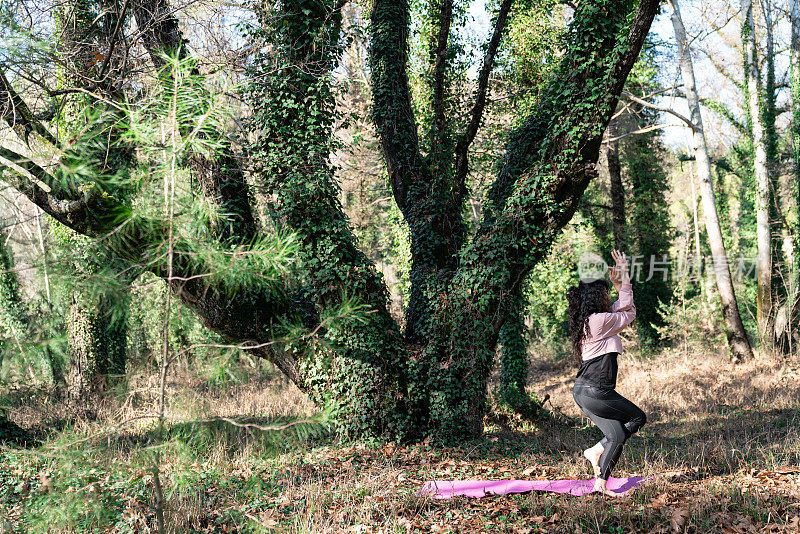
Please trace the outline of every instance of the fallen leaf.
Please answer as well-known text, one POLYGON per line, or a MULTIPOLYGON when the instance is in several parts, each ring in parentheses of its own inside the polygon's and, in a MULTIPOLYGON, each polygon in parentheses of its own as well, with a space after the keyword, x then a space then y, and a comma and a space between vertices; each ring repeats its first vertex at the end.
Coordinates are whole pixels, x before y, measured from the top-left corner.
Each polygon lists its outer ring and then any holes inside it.
POLYGON ((670 518, 670 525, 673 532, 677 533, 681 533, 685 527, 688 521, 689 517, 689 510, 684 508, 679 508, 674 510, 670 518))
POLYGON ((529 476, 536 471, 536 467, 528 467, 522 471, 522 475, 525 476, 529 476))

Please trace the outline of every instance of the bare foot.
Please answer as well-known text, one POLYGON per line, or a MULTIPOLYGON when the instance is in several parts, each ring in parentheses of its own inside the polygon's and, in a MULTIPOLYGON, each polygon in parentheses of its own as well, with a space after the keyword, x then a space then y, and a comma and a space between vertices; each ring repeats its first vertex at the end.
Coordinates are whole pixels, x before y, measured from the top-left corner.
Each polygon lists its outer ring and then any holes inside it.
POLYGON ((607 481, 602 479, 596 478, 594 486, 594 491, 602 494, 608 496, 618 498, 626 496, 624 493, 616 493, 612 491, 607 489, 606 485, 607 481))
POLYGON ((599 461, 602 454, 604 450, 603 447, 598 444, 591 448, 585 450, 583 453, 585 457, 590 463, 592 466, 595 478, 599 477, 600 473, 599 461))

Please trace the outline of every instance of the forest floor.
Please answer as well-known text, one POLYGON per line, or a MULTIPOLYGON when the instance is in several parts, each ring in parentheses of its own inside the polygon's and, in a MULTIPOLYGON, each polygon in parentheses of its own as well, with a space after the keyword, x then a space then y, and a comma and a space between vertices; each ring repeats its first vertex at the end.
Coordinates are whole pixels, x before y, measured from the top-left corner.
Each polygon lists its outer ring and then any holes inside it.
POLYGON ((648 425, 629 442, 614 475, 650 477, 646 483, 624 499, 534 493, 471 499, 433 500, 416 494, 424 481, 436 479, 534 479, 591 478, 589 465, 579 453, 600 435, 582 419, 571 397, 572 365, 562 359, 541 357, 532 365, 529 389, 534 396, 551 396, 546 406, 560 416, 532 423, 501 415, 488 419, 484 439, 455 446, 334 443, 313 423, 295 425, 280 431, 257 429, 312 415, 315 409, 292 386, 266 372, 238 383, 213 384, 177 371, 169 383, 166 429, 160 434, 152 417, 158 394, 157 379, 144 373, 129 379, 127 390, 110 394, 89 413, 74 414, 49 391, 19 387, 3 390, 0 402, 10 418, 41 441, 35 446, 4 444, 0 450, 0 532, 156 532, 159 490, 163 495, 164 523, 168 532, 496 532, 633 533, 644 532, 799 533, 800 524, 800 361, 766 357, 734 367, 719 352, 706 348, 689 351, 674 349, 648 359, 621 358, 619 392, 637 402, 649 416, 648 425))

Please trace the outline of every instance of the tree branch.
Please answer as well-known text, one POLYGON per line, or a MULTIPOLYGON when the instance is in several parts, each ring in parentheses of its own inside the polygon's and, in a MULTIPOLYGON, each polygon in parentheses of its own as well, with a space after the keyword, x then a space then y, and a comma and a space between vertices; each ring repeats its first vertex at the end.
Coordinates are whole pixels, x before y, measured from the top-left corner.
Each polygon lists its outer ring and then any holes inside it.
POLYGON ((718 100, 706 98, 700 98, 700 102, 711 110, 719 114, 734 126, 739 133, 743 135, 748 135, 748 128, 746 124, 737 119, 732 110, 727 106, 718 100))
POLYGON ((744 91, 743 81, 738 80, 731 74, 728 71, 718 60, 711 52, 701 49, 700 50, 712 64, 719 73, 725 78, 733 84, 741 91, 744 91))
POLYGON ((438 164, 441 156, 439 147, 442 143, 442 138, 446 135, 445 100, 445 73, 447 65, 447 55, 448 41, 453 13, 453 0, 441 0, 438 16, 439 29, 435 51, 434 74, 433 110, 433 129, 431 141, 431 159, 438 164))
MULTIPOLYGON (((696 126, 689 119, 669 108, 664 108, 650 103, 626 91, 622 91, 622 95, 634 102, 648 108, 670 114, 676 117, 685 123, 693 132, 696 130, 696 126)), ((619 137, 615 138, 619 140, 619 137)))
POLYGON ((506 25, 507 19, 513 0, 503 0, 498 12, 492 36, 490 39, 478 78, 478 84, 474 103, 469 124, 458 140, 455 151, 455 173, 456 185, 460 194, 466 194, 465 184, 468 171, 468 150, 476 135, 480 125, 486 103, 489 77, 494 65, 494 59, 506 25))
MULTIPOLYGON (((80 199, 66 200, 58 198, 53 192, 53 190, 49 191, 21 172, 8 168, 11 172, 7 173, 5 178, 8 183, 23 194, 32 202, 57 220, 80 233, 88 235, 96 235, 88 212, 88 197, 80 199)), ((4 147, 0 147, 0 157, 22 169, 36 180, 49 187, 56 186, 54 177, 30 159, 4 147)))
POLYGON ((25 144, 29 146, 29 139, 30 133, 35 133, 55 147, 59 146, 55 137, 38 121, 25 102, 14 89, 5 76, 6 67, 0 62, 0 114, 9 126, 25 144))
POLYGON ((369 59, 374 99, 373 116, 380 137, 382 150, 386 162, 388 175, 399 209, 405 213, 407 196, 412 181, 420 180, 426 170, 420 153, 418 133, 412 105, 407 70, 408 31, 410 20, 408 0, 374 0, 371 18, 371 38, 369 59))
POLYGON ((126 0, 120 15, 116 23, 112 34, 110 37, 109 47, 100 70, 98 78, 99 79, 98 83, 100 84, 105 80, 106 71, 108 68, 116 45, 117 37, 122 26, 123 26, 125 17, 129 6, 130 0, 126 0))
POLYGON ((621 135, 606 139, 603 142, 603 144, 607 144, 629 136, 634 135, 646 133, 657 130, 662 129, 669 127, 678 126, 674 124, 661 124, 659 125, 652 125, 632 131, 626 133, 621 135))
MULTIPOLYGON (((553 161, 567 144, 579 147, 573 157, 574 170, 562 173, 556 180, 556 199, 565 193, 571 207, 562 212, 560 219, 568 220, 574 212, 572 190, 583 191, 594 172, 589 172, 596 161, 602 141, 602 134, 615 110, 624 85, 648 32, 658 4, 657 0, 642 0, 625 39, 629 46, 621 52, 615 52, 612 64, 605 65, 598 59, 610 54, 615 38, 586 44, 586 35, 570 34, 570 48, 562 59, 559 68, 542 95, 538 108, 509 139, 506 159, 489 191, 484 225, 491 226, 503 210, 518 180, 543 164, 554 165, 553 161), (564 125, 572 122, 582 124, 578 132, 564 132, 564 125), (587 84, 593 82, 594 94, 588 94, 587 84), (592 124, 600 130, 591 130, 588 124, 592 124), (555 138, 551 132, 559 132, 555 138)), ((588 0, 579 6, 570 28, 589 25, 595 13, 584 13, 585 9, 598 9, 588 0)), ((625 24, 613 10, 629 10, 621 0, 604 7, 605 17, 617 24, 625 24)))
MULTIPOLYGON (((88 195, 76 200, 62 200, 35 181, 56 187, 54 178, 34 162, 6 148, 0 147, 0 157, 29 172, 34 179, 12 169, 4 174, 4 179, 36 205, 55 219, 81 234, 101 239, 108 248, 121 258, 144 267, 163 279, 167 277, 163 260, 149 258, 162 242, 166 231, 164 221, 130 218, 123 219, 98 217, 99 213, 113 211, 118 208, 110 198, 99 198, 88 195)), ((264 292, 237 292, 233 297, 206 281, 209 268, 197 262, 196 255, 189 250, 177 248, 174 259, 174 275, 168 284, 183 302, 197 311, 202 322, 209 328, 231 339, 258 342, 271 337, 269 329, 277 325, 276 319, 295 320, 299 316, 308 316, 309 312, 287 297, 264 292)), ((255 353, 272 361, 302 389, 306 387, 297 372, 297 362, 290 353, 259 348, 255 353)))

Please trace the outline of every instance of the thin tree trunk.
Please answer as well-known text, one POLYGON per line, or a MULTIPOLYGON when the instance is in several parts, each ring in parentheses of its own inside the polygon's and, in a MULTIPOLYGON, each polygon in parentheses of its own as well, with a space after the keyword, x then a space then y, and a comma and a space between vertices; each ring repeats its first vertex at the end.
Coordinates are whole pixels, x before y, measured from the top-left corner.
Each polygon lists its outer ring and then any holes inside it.
MULTIPOLYGON (((622 181, 619 151, 619 142, 616 140, 610 140, 607 144, 607 160, 608 170, 610 177, 610 192, 612 204, 612 213, 613 233, 615 248, 622 250, 626 250, 625 244, 625 193, 622 181)), ((617 119, 612 119, 607 130, 609 139, 614 139, 617 135, 618 131, 617 124, 617 119)))
POLYGON ((728 331, 728 336, 733 362, 740 362, 752 358, 752 350, 742 322, 733 286, 726 252, 719 223, 711 178, 711 171, 694 76, 693 65, 684 27, 681 19, 678 0, 670 0, 673 8, 672 21, 680 53, 680 66, 684 84, 684 91, 688 102, 693 130, 693 138, 697 170, 704 209, 706 228, 712 253, 716 279, 728 331))
POLYGON ((772 346, 773 337, 770 325, 772 312, 772 264, 771 235, 769 223, 770 175, 767 159, 767 139, 761 105, 759 101, 762 91, 762 83, 759 69, 752 0, 742 0, 741 9, 744 19, 742 32, 743 40, 745 75, 747 94, 747 106, 751 121, 754 156, 753 168, 757 186, 756 203, 757 273, 757 319, 759 338, 765 349, 772 346))
POLYGON ((692 201, 692 210, 694 230, 695 256, 695 267, 697 270, 698 278, 701 289, 700 293, 703 313, 706 318, 710 318, 709 305, 709 300, 707 292, 705 276, 701 273, 702 263, 702 257, 699 226, 697 205, 695 185, 694 172, 690 170, 690 177, 692 201))
MULTIPOLYGON (((762 114, 764 125, 766 152, 769 175, 769 194, 770 198, 768 214, 768 220, 777 225, 783 219, 782 215, 779 179, 779 170, 775 167, 778 160, 778 136, 776 128, 776 97, 774 35, 773 0, 761 0, 765 24, 766 52, 765 62, 766 70, 766 80, 762 114)), ((788 339, 789 332, 786 321, 788 301, 788 285, 783 268, 791 264, 790 249, 784 246, 785 238, 788 229, 781 223, 779 231, 771 232, 771 298, 772 304, 771 323, 772 343, 785 354, 788 350, 788 339)))
POLYGON ((67 315, 67 327, 69 358, 69 367, 67 375, 67 386, 68 396, 72 401, 80 402, 97 390, 98 364, 102 358, 99 352, 103 347, 100 322, 96 316, 86 304, 80 300, 81 296, 75 293, 67 315))
MULTIPOLYGON (((791 132, 793 159, 793 185, 797 211, 792 233, 792 246, 793 256, 791 266, 789 296, 790 300, 788 321, 793 334, 798 331, 797 319, 800 314, 800 299, 798 299, 798 288, 800 288, 800 254, 798 250, 798 235, 800 235, 800 176, 800 1, 792 0, 790 13, 791 29, 790 55, 791 59, 791 73, 790 86, 792 102, 792 115, 791 132)), ((789 336, 793 341, 793 335, 789 336)))

